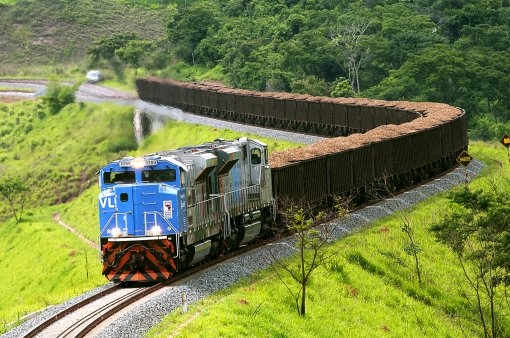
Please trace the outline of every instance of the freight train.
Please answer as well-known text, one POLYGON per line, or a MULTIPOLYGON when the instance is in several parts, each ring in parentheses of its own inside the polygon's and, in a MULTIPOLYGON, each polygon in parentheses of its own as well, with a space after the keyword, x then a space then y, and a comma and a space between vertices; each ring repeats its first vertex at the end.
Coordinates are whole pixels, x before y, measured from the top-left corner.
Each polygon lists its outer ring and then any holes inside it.
POLYGON ((274 215, 275 202, 272 195, 271 174, 268 165, 268 146, 255 139, 241 138, 233 141, 218 139, 213 142, 150 154, 139 157, 127 157, 111 162, 99 171, 100 192, 98 200, 102 257, 104 266, 103 273, 108 279, 115 282, 139 281, 155 281, 167 279, 176 271, 252 241, 258 236, 267 232, 274 215))
POLYGON ((191 83, 155 78, 137 79, 136 85, 140 99, 153 103, 176 107, 191 113, 250 124, 330 136, 331 138, 306 147, 270 153, 265 145, 255 140, 219 141, 208 144, 149 155, 141 158, 126 158, 109 164, 101 170, 99 202, 101 230, 101 244, 104 266, 103 274, 113 281, 142 281, 168 278, 175 271, 250 241, 267 231, 274 216, 275 201, 286 200, 314 203, 338 196, 348 196, 358 203, 380 198, 433 178, 457 166, 458 156, 468 148, 466 115, 463 109, 440 103, 371 100, 359 98, 331 98, 279 93, 261 93, 204 83, 191 83), (174 169, 165 180, 155 181, 149 172, 174 169), (130 172, 130 182, 117 183, 115 177, 122 172, 130 172))

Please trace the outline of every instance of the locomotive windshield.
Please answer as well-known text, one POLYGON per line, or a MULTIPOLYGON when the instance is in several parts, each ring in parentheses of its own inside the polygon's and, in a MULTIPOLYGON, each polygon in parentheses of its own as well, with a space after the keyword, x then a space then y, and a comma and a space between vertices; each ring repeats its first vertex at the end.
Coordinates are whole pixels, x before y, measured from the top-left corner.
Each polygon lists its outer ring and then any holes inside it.
POLYGON ((103 173, 103 181, 105 184, 126 183, 134 183, 135 181, 135 172, 133 171, 107 171, 103 173))
POLYGON ((173 169, 165 169, 161 170, 146 170, 142 171, 142 181, 147 183, 156 182, 174 182, 176 179, 176 171, 173 169))

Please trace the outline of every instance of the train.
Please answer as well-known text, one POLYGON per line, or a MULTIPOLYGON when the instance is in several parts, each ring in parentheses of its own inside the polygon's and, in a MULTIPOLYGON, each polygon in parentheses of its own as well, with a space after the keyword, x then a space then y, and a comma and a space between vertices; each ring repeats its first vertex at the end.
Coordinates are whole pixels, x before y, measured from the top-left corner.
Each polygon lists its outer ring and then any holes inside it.
POLYGON ((154 282, 170 278, 175 272, 250 242, 268 232, 275 215, 275 202, 272 192, 271 172, 268 165, 268 152, 267 145, 257 140, 244 137, 236 140, 217 139, 212 142, 149 154, 138 157, 127 157, 111 162, 99 171, 100 193, 98 199, 101 252, 103 263, 103 274, 109 280, 115 282, 154 282))
POLYGON ((339 197, 349 197, 356 205, 380 199, 436 177, 459 165, 458 158, 468 147, 466 112, 460 108, 441 103, 373 100, 362 98, 335 98, 242 90, 209 83, 194 83, 150 77, 135 80, 139 98, 152 103, 179 108, 186 112, 248 124, 328 136, 326 140, 296 149, 269 153, 266 144, 245 138, 232 141, 218 140, 205 144, 152 154, 138 158, 127 158, 112 162, 100 170, 100 237, 104 276, 113 281, 151 281, 169 278, 175 272, 270 233, 279 201, 294 201, 302 203, 327 203, 339 197), (171 177, 159 182, 143 179, 150 171, 175 170, 171 177), (116 173, 133 172, 129 182, 115 183, 116 173))

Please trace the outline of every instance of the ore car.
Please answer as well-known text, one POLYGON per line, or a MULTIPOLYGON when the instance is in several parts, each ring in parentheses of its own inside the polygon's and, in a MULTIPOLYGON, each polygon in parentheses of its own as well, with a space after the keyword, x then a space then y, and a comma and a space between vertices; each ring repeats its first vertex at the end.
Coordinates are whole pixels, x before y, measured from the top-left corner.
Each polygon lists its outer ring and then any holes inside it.
POLYGON ((272 193, 271 171, 268 165, 268 152, 267 145, 257 140, 245 138, 229 141, 221 139, 203 144, 154 153, 139 157, 127 157, 111 162, 99 171, 99 185, 101 190, 98 199, 100 230, 100 241, 104 275, 113 282, 138 281, 157 281, 169 278, 177 271, 196 264, 247 243, 269 231, 274 215, 275 202, 272 193))

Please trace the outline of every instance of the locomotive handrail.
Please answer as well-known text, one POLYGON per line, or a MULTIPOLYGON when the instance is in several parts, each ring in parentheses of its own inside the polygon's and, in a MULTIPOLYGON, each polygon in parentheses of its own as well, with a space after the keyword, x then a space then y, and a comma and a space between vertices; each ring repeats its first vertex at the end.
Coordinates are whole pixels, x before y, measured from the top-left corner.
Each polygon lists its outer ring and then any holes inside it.
MULTIPOLYGON (((176 236, 176 250, 177 254, 172 258, 176 258, 180 257, 180 247, 179 232, 177 228, 167 219, 160 212, 154 211, 152 212, 144 212, 144 224, 146 234, 147 232, 147 225, 146 216, 150 214, 157 215, 167 224, 169 225, 174 232, 176 236)), ((156 216, 155 219, 155 225, 157 224, 156 221, 156 216)))
POLYGON ((147 231, 147 224, 148 222, 146 220, 145 215, 151 215, 149 214, 157 215, 167 224, 170 226, 175 233, 178 233, 178 229, 166 218, 164 216, 161 212, 155 211, 152 211, 148 212, 143 212, 144 216, 144 223, 146 233, 147 231))
MULTIPOLYGON (((103 233, 110 224, 114 217, 115 219, 115 225, 117 229, 118 227, 118 219, 117 221, 118 215, 126 215, 131 213, 130 211, 128 212, 121 213, 119 212, 114 212, 105 224, 105 225, 101 231, 100 234, 100 238, 103 234, 103 233)), ((128 220, 124 219, 124 226, 127 227, 127 221, 128 220)))
POLYGON ((225 198, 225 208, 230 211, 234 210, 238 212, 245 212, 250 211, 247 209, 253 209, 258 206, 250 205, 254 203, 250 201, 254 195, 260 196, 261 192, 261 185, 257 184, 229 192, 224 194, 225 198))
POLYGON ((219 220, 220 217, 223 217, 224 212, 223 205, 220 200, 223 197, 220 195, 195 203, 195 208, 193 217, 194 221, 194 225, 198 226, 202 226, 206 224, 212 220, 219 220))

